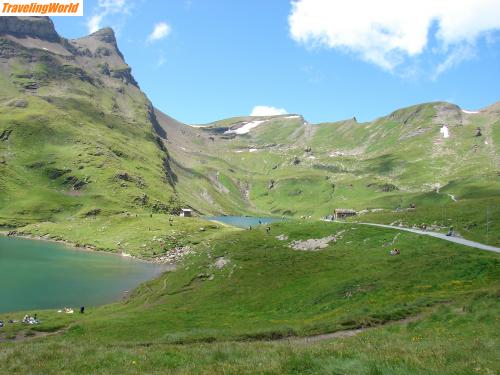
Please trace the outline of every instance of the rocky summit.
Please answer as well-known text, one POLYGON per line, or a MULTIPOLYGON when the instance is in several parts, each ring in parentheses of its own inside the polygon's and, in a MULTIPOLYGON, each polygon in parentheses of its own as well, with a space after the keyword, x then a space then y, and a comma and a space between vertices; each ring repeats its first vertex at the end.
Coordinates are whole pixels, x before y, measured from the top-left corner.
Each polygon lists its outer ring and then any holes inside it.
POLYGON ((54 27, 53 23, 49 17, 0 17, 0 35, 12 35, 20 37, 28 37, 55 42, 60 41, 60 38, 54 27))

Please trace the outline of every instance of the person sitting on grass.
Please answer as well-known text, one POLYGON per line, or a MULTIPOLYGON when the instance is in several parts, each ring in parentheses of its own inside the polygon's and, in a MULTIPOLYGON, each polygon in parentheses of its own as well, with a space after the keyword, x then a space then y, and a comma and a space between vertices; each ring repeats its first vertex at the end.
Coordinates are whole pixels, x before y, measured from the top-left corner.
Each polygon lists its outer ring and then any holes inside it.
POLYGON ((395 249, 391 250, 390 255, 398 255, 400 254, 400 250, 397 248, 393 248, 395 249))
POLYGON ((27 324, 33 325, 35 324, 39 324, 39 322, 36 317, 36 315, 35 313, 35 317, 33 317, 29 315, 25 315, 22 321, 22 323, 27 324))

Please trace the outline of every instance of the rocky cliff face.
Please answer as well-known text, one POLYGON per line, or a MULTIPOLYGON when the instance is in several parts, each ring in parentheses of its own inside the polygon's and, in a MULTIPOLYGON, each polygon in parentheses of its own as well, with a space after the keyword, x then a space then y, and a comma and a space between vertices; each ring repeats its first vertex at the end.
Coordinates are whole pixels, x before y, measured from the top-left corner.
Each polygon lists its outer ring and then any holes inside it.
POLYGON ((121 81, 126 85, 130 84, 138 88, 138 84, 132 74, 131 69, 126 63, 123 55, 119 49, 114 32, 111 28, 104 28, 88 36, 74 40, 70 40, 66 42, 66 47, 71 50, 74 55, 78 56, 78 60, 89 69, 93 69, 96 73, 121 81))
POLYGON ((78 72, 77 76, 81 77, 90 82, 99 83, 104 86, 111 87, 122 92, 139 89, 138 84, 132 74, 131 69, 125 61, 123 55, 119 50, 115 35, 111 28, 104 28, 90 35, 78 39, 70 40, 60 37, 55 30, 53 22, 47 17, 0 17, 0 59, 4 59, 0 64, 6 64, 8 59, 19 58, 23 59, 22 65, 26 68, 26 72, 21 73, 23 79, 29 79, 29 82, 22 82, 21 87, 35 89, 51 82, 41 82, 41 74, 33 74, 34 65, 41 62, 48 67, 42 76, 51 80, 68 80, 68 72, 78 72))
POLYGON ((61 38, 55 30, 53 23, 48 17, 0 17, 0 35, 8 34, 20 37, 30 37, 53 42, 58 42, 61 38))
POLYGON ((122 59, 124 58, 120 51, 119 50, 116 39, 113 29, 112 29, 108 27, 97 31, 89 36, 90 38, 94 38, 100 41, 101 42, 106 43, 113 47, 115 51, 122 59))

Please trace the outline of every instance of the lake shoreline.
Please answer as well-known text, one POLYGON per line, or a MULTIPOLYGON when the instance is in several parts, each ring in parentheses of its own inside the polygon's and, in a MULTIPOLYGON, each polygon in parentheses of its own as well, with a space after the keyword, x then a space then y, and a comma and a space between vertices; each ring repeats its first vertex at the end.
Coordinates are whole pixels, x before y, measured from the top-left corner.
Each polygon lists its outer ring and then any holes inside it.
POLYGON ((225 216, 204 216, 203 219, 220 224, 229 227, 236 228, 242 230, 247 230, 253 228, 258 228, 259 226, 270 225, 274 223, 282 222, 288 220, 289 218, 280 217, 242 216, 234 216, 229 215, 225 216))
POLYGON ((24 311, 59 309, 63 306, 100 306, 124 300, 140 285, 160 278, 168 272, 175 270, 174 265, 159 264, 121 256, 120 254, 72 246, 63 241, 24 235, 8 235, 4 230, 0 235, 0 276, 3 286, 12 281, 11 287, 0 290, 0 300, 4 301, 0 307, 0 314, 24 311), (28 285, 42 285, 46 294, 43 298, 35 291, 28 285), (73 287, 68 288, 67 283, 73 287), (16 266, 20 266, 18 272, 16 266))
POLYGON ((75 250, 81 251, 92 252, 111 255, 116 256, 133 259, 133 260, 146 263, 159 265, 163 265, 165 269, 163 272, 171 271, 175 269, 176 264, 172 263, 164 262, 157 260, 148 259, 126 253, 122 252, 112 251, 103 250, 93 246, 87 245, 82 246, 77 243, 72 242, 68 240, 60 239, 48 238, 43 236, 39 236, 27 234, 22 234, 15 231, 0 231, 0 236, 12 238, 16 238, 37 241, 42 241, 62 244, 66 246, 70 247, 75 250))
MULTIPOLYGON (((134 255, 126 253, 117 249, 107 248, 109 249, 100 248, 87 243, 83 244, 67 240, 60 236, 55 238, 48 235, 41 236, 28 233, 22 231, 22 227, 14 228, 4 227, 0 229, 0 236, 38 241, 43 241, 62 244, 76 250, 93 252, 113 255, 131 259, 142 262, 164 266, 165 271, 173 271, 183 256, 190 252, 190 249, 182 247, 169 249, 169 251, 154 258, 146 258, 140 255, 134 255)), ((202 219, 221 225, 228 228, 233 228, 237 230, 247 230, 253 227, 256 228, 262 225, 268 225, 286 220, 284 217, 234 216, 203 216, 202 219)))

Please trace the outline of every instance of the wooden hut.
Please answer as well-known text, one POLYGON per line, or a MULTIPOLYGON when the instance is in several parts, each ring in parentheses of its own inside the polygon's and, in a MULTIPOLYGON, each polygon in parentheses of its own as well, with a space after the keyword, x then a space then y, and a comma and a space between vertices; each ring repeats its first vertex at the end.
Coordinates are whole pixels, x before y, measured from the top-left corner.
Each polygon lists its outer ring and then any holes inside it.
POLYGON ((192 217, 193 211, 192 209, 184 208, 182 208, 181 211, 180 216, 183 217, 192 217))

